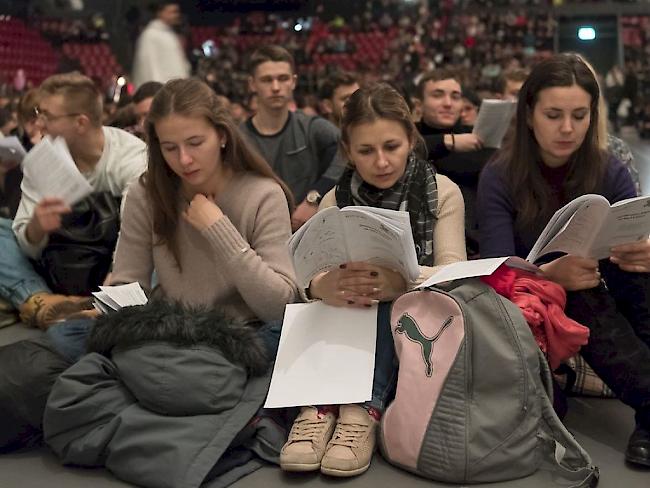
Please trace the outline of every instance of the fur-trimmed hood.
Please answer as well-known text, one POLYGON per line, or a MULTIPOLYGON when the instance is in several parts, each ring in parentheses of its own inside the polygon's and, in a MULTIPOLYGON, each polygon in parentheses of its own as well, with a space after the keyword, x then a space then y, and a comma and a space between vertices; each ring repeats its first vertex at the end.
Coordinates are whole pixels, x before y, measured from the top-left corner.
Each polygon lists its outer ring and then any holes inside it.
POLYGON ((129 349, 153 343, 164 343, 179 347, 205 346, 216 349, 230 362, 246 369, 249 374, 255 376, 263 374, 268 370, 271 360, 254 327, 226 318, 220 311, 203 307, 188 307, 181 304, 159 300, 154 300, 143 306, 126 307, 117 312, 100 316, 90 335, 87 345, 88 352, 96 352, 109 357, 115 349, 129 349))

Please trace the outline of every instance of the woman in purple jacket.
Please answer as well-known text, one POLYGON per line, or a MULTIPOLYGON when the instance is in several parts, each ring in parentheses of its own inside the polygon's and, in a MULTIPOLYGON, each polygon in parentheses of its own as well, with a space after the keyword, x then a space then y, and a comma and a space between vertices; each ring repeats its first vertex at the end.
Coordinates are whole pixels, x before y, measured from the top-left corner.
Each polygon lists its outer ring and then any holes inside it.
MULTIPOLYGON (((502 150, 483 172, 479 183, 477 212, 479 217, 481 257, 517 255, 525 258, 553 213, 571 200, 581 195, 595 193, 605 196, 611 203, 636 196, 635 187, 627 170, 619 161, 600 151, 597 137, 599 88, 593 73, 577 55, 559 54, 540 63, 534 68, 519 94, 515 136, 510 145, 502 150)), ((650 466, 650 240, 612 247, 610 257, 599 261, 571 255, 555 255, 540 266, 547 278, 563 286, 567 292, 566 314, 591 329, 589 342, 581 351, 584 358, 622 400, 636 411, 637 426, 629 441, 625 457, 628 462, 650 466)))

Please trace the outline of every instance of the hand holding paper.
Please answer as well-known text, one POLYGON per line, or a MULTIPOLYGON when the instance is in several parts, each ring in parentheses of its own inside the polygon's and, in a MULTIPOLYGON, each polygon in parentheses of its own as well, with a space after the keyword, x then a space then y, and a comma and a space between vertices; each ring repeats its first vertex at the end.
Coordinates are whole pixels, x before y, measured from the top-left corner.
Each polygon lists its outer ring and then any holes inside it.
POLYGON ((390 301, 406 291, 407 284, 402 275, 397 272, 384 267, 364 262, 352 262, 343 264, 339 267, 320 274, 311 281, 310 292, 313 298, 322 299, 326 304, 334 306, 345 306, 355 308, 371 307, 376 301, 390 301))
POLYGON ((372 207, 350 206, 343 209, 331 206, 319 212, 297 231, 288 242, 289 251, 293 261, 299 283, 303 288, 307 288, 312 278, 324 271, 330 270, 346 263, 362 261, 394 270, 398 270, 404 277, 413 280, 419 276, 419 270, 408 213, 372 207))
POLYGON ((474 126, 473 133, 477 135, 483 143, 483 146, 489 148, 500 148, 503 139, 516 109, 516 102, 512 101, 502 100, 484 99, 481 104, 478 116, 474 126))
POLYGON ((27 228, 27 238, 33 243, 39 242, 47 235, 59 229, 62 224, 62 216, 72 210, 61 198, 43 198, 37 205, 27 228))
POLYGON ((622 270, 630 272, 650 272, 650 240, 647 240, 616 246, 612 249, 611 261, 619 266, 622 270))
POLYGON ((576 291, 594 288, 599 285, 601 276, 598 267, 598 261, 573 255, 565 255, 546 264, 541 265, 540 267, 548 279, 560 285, 567 291, 576 291))

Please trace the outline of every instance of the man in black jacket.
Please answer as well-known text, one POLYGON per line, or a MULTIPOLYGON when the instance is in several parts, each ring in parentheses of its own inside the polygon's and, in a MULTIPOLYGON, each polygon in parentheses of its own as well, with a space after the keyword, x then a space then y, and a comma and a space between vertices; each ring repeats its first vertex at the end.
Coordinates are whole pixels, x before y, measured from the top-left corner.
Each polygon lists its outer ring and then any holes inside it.
POLYGON ((471 133, 471 127, 463 126, 460 121, 462 105, 462 92, 460 80, 452 70, 440 69, 424 75, 418 85, 418 95, 421 99, 422 119, 417 126, 426 143, 429 159, 435 166, 437 171, 447 176, 459 186, 465 200, 466 218, 466 236, 468 257, 478 257, 477 224, 475 213, 475 203, 479 174, 485 164, 493 154, 494 149, 482 149, 482 142, 476 135, 471 133))

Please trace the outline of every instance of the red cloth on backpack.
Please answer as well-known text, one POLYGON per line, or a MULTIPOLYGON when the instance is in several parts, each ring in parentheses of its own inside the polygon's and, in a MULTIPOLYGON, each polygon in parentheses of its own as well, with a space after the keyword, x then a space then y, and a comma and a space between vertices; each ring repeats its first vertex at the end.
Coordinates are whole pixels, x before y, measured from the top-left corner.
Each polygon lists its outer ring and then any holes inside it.
POLYGON ((519 307, 529 325, 538 345, 547 357, 552 369, 557 368, 562 361, 573 356, 579 351, 580 347, 588 342, 589 334, 589 329, 566 316, 564 310, 566 303, 566 292, 559 284, 522 270, 510 268, 502 264, 492 275, 480 278, 486 283, 494 288, 497 293, 509 299, 519 307))

